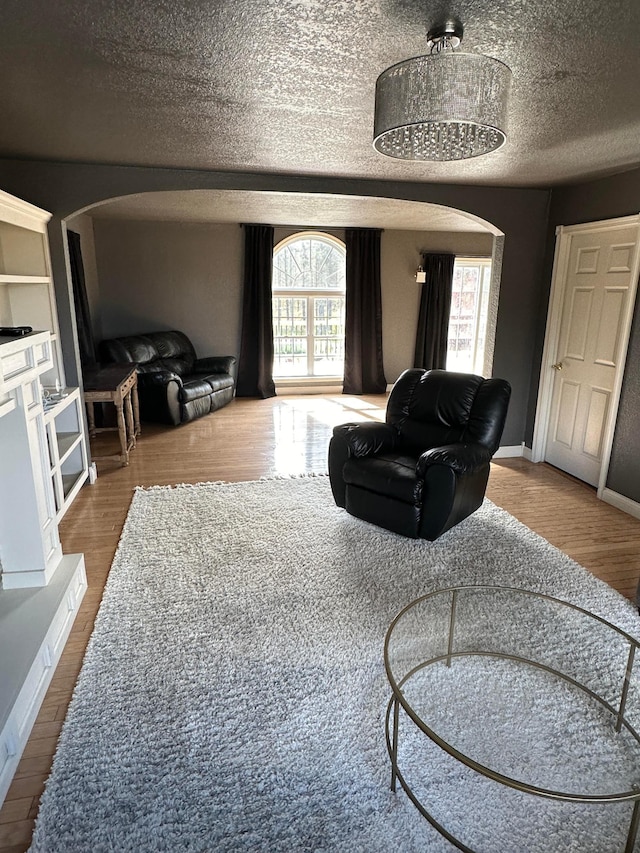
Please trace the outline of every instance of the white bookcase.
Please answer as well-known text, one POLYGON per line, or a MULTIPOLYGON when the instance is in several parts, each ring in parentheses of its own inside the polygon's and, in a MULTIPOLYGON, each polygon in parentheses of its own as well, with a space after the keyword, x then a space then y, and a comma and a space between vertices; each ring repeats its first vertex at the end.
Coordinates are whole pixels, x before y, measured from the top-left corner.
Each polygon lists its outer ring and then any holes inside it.
POLYGON ((57 381, 64 385, 63 367, 59 339, 59 332, 48 244, 47 225, 51 217, 49 213, 12 196, 0 190, 0 326, 31 326, 34 331, 50 331, 52 343, 52 366, 42 377, 43 386, 55 386, 57 381))
MULTIPOLYGON (((30 326, 35 332, 48 331, 50 338, 47 366, 39 372, 39 383, 46 388, 63 387, 64 395, 58 402, 45 405, 44 419, 56 517, 59 521, 87 478, 88 462, 85 438, 83 403, 78 388, 66 388, 48 243, 47 227, 51 214, 0 190, 0 326, 30 326)), ((0 347, 17 339, 0 337, 0 347)))
POLYGON ((42 387, 65 386, 47 235, 49 214, 0 191, 0 326, 32 326, 33 332, 25 336, 0 336, 0 805, 5 796, 87 586, 83 554, 63 555, 57 524, 88 476, 83 407, 79 388, 65 389, 56 400, 43 399, 42 387))

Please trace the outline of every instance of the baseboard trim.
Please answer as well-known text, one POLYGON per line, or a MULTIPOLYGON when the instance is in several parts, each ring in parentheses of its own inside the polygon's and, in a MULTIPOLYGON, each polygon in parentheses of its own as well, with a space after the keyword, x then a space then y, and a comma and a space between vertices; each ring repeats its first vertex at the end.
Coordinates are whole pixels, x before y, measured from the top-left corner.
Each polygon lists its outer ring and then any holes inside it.
POLYGON ((601 500, 632 516, 640 519, 640 503, 626 497, 610 489, 606 488, 602 491, 601 500))
POLYGON ((524 451, 528 449, 523 445, 509 446, 500 446, 492 458, 512 458, 521 457, 525 455, 524 451))

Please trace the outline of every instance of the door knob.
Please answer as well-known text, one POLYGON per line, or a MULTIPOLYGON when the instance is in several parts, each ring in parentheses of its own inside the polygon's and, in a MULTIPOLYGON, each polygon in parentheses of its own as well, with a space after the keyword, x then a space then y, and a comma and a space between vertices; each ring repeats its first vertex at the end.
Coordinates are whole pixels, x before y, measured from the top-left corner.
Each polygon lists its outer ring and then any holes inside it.
POLYGON ((559 371, 563 369, 563 364, 561 361, 552 365, 552 368, 555 370, 559 371))

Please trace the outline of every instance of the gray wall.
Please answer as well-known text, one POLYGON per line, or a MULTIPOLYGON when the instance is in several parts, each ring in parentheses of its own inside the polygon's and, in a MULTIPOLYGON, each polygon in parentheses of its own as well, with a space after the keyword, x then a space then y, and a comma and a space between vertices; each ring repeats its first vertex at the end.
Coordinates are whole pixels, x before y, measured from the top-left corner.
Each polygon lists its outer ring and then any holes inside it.
MULTIPOLYGON (((640 170, 634 170, 619 175, 570 187, 553 189, 547 242, 544 279, 545 284, 540 307, 536 350, 537 362, 529 408, 527 435, 532 435, 535 412, 533 401, 538 386, 547 307, 550 289, 555 239, 554 229, 559 225, 571 225, 635 214, 640 211, 640 170)), ((608 488, 640 503, 640 299, 637 299, 625 372, 607 484, 608 488)))
POLYGON ((64 249, 64 220, 101 201, 129 194, 159 190, 190 189, 227 189, 330 194, 395 198, 443 205, 464 211, 491 223, 505 235, 502 277, 494 356, 494 374, 508 379, 512 385, 511 405, 503 437, 503 445, 519 445, 524 439, 532 371, 536 366, 534 357, 550 192, 543 190, 331 178, 311 176, 229 173, 100 165, 86 165, 10 160, 0 160, 0 188, 52 212, 49 234, 66 374, 69 382, 81 382, 68 269, 64 249))
POLYGON ((97 265, 99 278, 103 338, 164 329, 179 329, 189 335, 199 356, 239 354, 240 328, 242 308, 242 230, 239 225, 96 220, 94 226, 97 265))

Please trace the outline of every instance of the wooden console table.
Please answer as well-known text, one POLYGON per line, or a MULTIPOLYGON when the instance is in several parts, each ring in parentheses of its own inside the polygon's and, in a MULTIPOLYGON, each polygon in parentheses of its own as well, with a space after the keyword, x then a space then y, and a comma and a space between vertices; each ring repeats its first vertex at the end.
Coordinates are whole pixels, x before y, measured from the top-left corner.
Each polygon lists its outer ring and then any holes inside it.
POLYGON ((92 457, 95 459, 113 459, 120 460, 124 466, 129 464, 129 453, 136 445, 136 436, 140 434, 139 406, 137 388, 137 374, 135 366, 130 364, 115 364, 88 371, 84 374, 84 397, 87 408, 89 435, 93 437, 100 432, 117 430, 119 434, 121 453, 92 457), (116 407, 117 427, 95 427, 94 404, 98 402, 112 402, 116 407))

